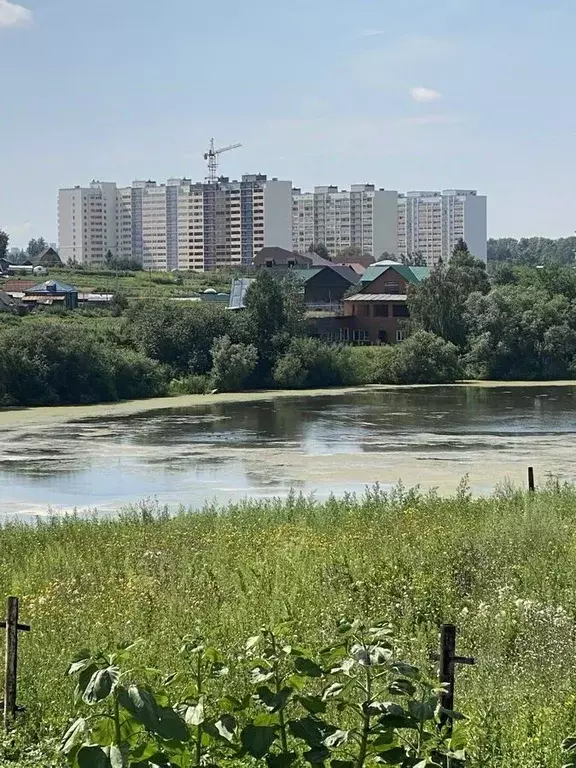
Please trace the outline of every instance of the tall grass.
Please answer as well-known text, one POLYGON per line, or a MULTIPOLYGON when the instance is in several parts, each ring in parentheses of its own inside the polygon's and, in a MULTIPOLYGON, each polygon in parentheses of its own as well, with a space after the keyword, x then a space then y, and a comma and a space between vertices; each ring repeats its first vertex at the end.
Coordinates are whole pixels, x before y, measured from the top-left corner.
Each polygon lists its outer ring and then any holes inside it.
POLYGON ((296 619, 299 639, 315 646, 333 635, 334 621, 343 615, 385 618, 392 622, 406 655, 423 664, 437 644, 439 624, 451 621, 459 626, 459 651, 477 657, 476 667, 458 669, 457 706, 471 718, 471 765, 480 768, 560 768, 559 742, 576 728, 576 489, 553 487, 530 496, 504 489, 489 499, 472 499, 464 487, 451 499, 399 489, 387 495, 375 488, 358 499, 352 496, 320 502, 295 495, 284 501, 250 502, 170 518, 144 507, 126 512, 117 520, 53 520, 30 527, 12 523, 0 530, 0 598, 12 593, 22 597, 22 616, 34 630, 22 640, 20 700, 28 709, 25 737, 35 742, 59 731, 72 711, 72 687, 62 674, 74 650, 144 637, 140 653, 143 661, 167 672, 178 670, 177 650, 182 636, 198 630, 231 654, 259 627, 292 614, 296 619))

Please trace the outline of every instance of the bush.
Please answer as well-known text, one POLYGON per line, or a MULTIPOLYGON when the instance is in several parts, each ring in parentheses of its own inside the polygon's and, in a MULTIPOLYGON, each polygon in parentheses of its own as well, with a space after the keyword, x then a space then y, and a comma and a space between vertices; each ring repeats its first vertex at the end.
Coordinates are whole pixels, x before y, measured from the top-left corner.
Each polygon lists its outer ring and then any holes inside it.
POLYGON ((335 386, 347 383, 348 377, 348 369, 346 352, 341 348, 328 345, 314 338, 294 338, 290 344, 287 351, 278 361, 274 368, 273 374, 275 383, 279 386, 285 388, 311 388, 335 386))
POLYGON ((197 375, 191 375, 171 380, 168 389, 169 396, 175 396, 191 394, 207 394, 211 382, 207 376, 197 375))
POLYGON ((211 379, 214 387, 223 391, 236 391, 241 389, 255 369, 258 359, 258 353, 255 345, 239 343, 233 344, 229 336, 223 336, 215 341, 212 350, 213 367, 211 374, 211 379))
POLYGON ((456 346, 431 333, 424 331, 417 331, 405 341, 393 348, 393 353, 390 360, 390 380, 396 383, 405 384, 432 384, 453 382, 463 377, 456 346))
POLYGON ((98 340, 95 335, 79 324, 70 324, 44 319, 8 329, 0 334, 0 402, 4 405, 32 406, 37 405, 84 404, 152 396, 165 394, 166 376, 163 368, 140 353, 108 344, 98 340))
POLYGON ((356 347, 348 347, 345 351, 347 359, 347 376, 346 383, 354 385, 377 384, 391 383, 393 381, 392 374, 392 362, 395 356, 395 346, 358 346, 356 347))

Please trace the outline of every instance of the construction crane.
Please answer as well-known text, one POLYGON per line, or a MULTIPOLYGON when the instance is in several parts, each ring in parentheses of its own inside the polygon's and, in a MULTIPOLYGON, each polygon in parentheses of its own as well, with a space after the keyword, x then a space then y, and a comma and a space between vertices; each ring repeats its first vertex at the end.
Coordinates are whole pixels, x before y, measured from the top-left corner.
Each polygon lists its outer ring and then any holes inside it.
POLYGON ((219 155, 225 152, 241 147, 243 145, 239 143, 216 149, 215 150, 214 142, 213 137, 210 141, 209 151, 204 154, 204 158, 207 162, 208 168, 208 172, 207 181, 210 183, 215 183, 218 179, 218 171, 219 155))

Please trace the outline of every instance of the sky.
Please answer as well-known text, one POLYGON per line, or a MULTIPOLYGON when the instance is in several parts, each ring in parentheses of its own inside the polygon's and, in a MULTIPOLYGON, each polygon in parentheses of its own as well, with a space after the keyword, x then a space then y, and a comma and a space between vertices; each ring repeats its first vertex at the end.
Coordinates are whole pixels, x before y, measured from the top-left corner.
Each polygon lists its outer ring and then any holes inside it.
POLYGON ((198 181, 206 175, 203 154, 212 135, 219 146, 242 142, 241 148, 222 155, 220 172, 232 178, 258 172, 289 180, 305 189, 324 184, 372 183, 391 190, 473 188, 488 196, 489 236, 569 236, 576 230, 575 191, 576 100, 574 96, 576 0, 256 0, 162 0, 99 0, 96 4, 78 0, 0 0, 0 226, 11 234, 11 245, 24 246, 32 236, 57 241, 57 188, 98 180, 129 185, 133 179, 188 177, 198 181))

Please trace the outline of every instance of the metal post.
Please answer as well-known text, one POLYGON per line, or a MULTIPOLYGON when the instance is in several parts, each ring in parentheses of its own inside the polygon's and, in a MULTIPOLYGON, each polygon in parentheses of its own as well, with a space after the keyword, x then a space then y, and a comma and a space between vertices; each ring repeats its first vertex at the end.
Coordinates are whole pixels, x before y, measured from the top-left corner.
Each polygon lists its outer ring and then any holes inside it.
POLYGON ((534 469, 533 467, 529 467, 528 470, 528 487, 530 492, 535 492, 535 488, 534 469))
POLYGON ((17 655, 18 633, 18 624, 19 602, 17 597, 8 597, 6 620, 6 639, 5 672, 4 717, 4 727, 7 731, 15 717, 16 711, 17 681, 17 655))

